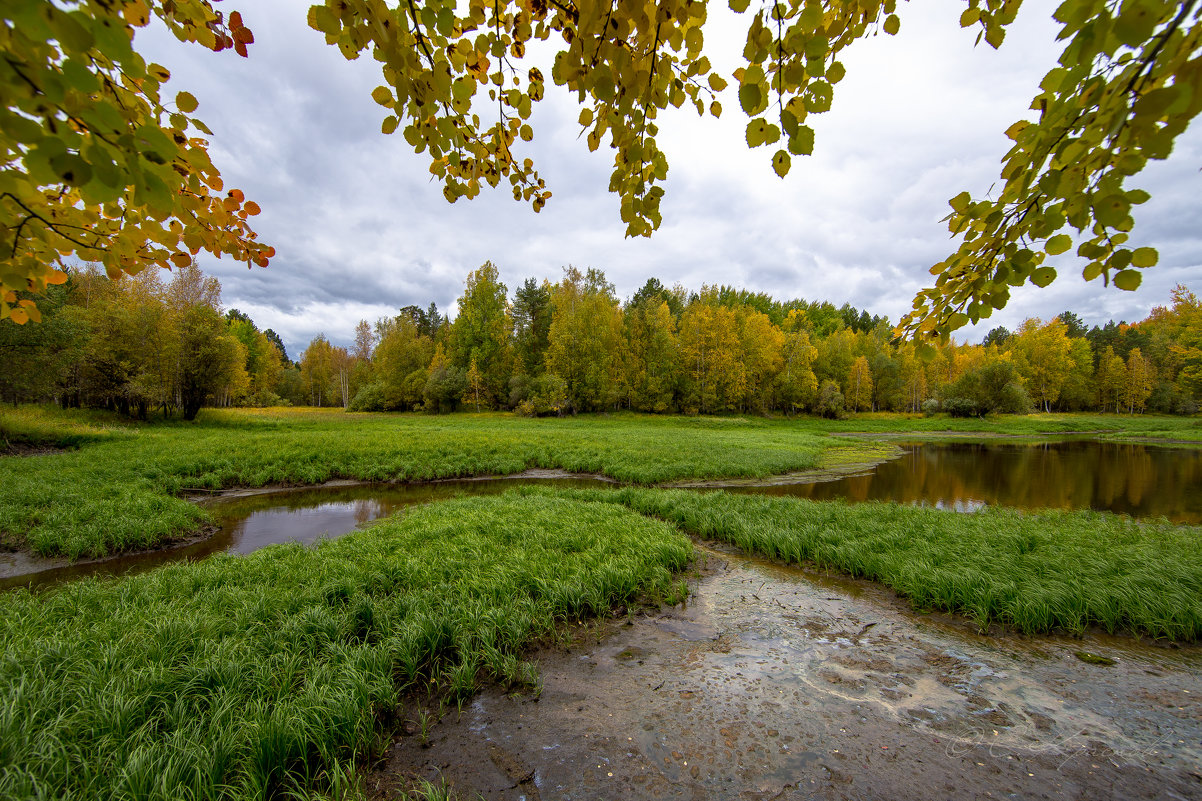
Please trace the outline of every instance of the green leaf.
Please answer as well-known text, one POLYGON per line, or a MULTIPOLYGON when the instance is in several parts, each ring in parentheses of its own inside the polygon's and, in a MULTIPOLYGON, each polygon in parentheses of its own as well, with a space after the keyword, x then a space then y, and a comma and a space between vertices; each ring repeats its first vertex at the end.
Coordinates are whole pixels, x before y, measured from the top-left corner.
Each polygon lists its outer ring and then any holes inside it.
POLYGON ((959 213, 963 213, 971 202, 971 196, 967 191, 963 191, 949 201, 952 208, 959 213))
POLYGON ((1056 275, 1055 269, 1045 266, 1033 270, 1030 275, 1030 281, 1038 287, 1043 288, 1049 285, 1055 279, 1056 275))
POLYGON ((746 83, 740 86, 739 93, 740 104, 746 114, 751 115, 756 114, 763 110, 766 106, 761 89, 758 84, 750 83, 746 83))
POLYGON ((1059 255, 1067 251, 1072 245, 1072 240, 1070 236, 1066 234, 1060 234, 1049 239, 1045 245, 1045 251, 1050 255, 1059 255))
POLYGON ((754 148, 762 145, 766 142, 767 123, 761 118, 757 118, 752 120, 747 124, 745 136, 748 146, 754 148))
POLYGON ((393 97, 391 92, 386 86, 377 86, 371 93, 372 99, 380 105, 387 107, 391 106, 393 102, 393 97))
POLYGON ((390 115, 384 119, 381 128, 381 132, 386 135, 394 133, 398 126, 399 122, 398 118, 394 115, 390 115))
POLYGON ((1155 266, 1158 262, 1158 252, 1155 248, 1149 247, 1140 247, 1133 251, 1131 262, 1136 268, 1147 268, 1155 266))
POLYGON ((1120 289, 1127 291, 1134 291, 1140 286, 1142 279, 1142 275, 1137 269, 1128 269, 1118 272, 1114 277, 1114 285, 1120 289))
POLYGON ((729 8, 737 13, 742 13, 747 10, 750 0, 729 0, 728 2, 729 8))
POLYGON ((968 27, 976 23, 980 18, 980 8, 970 7, 961 14, 960 21, 960 27, 968 27))
POLYGON ((889 35, 896 35, 900 28, 900 21, 896 14, 890 14, 886 19, 883 26, 884 31, 889 35))
POLYGON ((708 82, 711 88, 715 92, 721 92, 726 88, 727 82, 721 77, 715 73, 710 73, 708 77, 708 82))
POLYGON ((815 135, 813 129, 806 125, 802 125, 797 128, 796 133, 790 136, 788 148, 790 152, 796 155, 812 155, 814 148, 814 143, 815 135))

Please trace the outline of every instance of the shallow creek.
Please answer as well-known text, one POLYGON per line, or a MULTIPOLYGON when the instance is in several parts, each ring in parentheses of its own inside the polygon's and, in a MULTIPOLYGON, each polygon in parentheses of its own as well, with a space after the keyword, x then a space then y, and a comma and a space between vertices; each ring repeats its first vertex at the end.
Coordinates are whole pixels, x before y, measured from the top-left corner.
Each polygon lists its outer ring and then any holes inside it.
POLYGON ((452 708, 422 741, 413 709, 407 731, 367 782, 383 792, 407 786, 414 777, 449 782, 461 796, 495 799, 685 798, 1199 798, 1202 789, 1202 649, 1149 646, 1124 637, 1026 638, 996 631, 984 636, 962 621, 914 613, 886 589, 702 547, 707 568, 695 583, 688 605, 586 631, 584 646, 540 654, 541 696, 486 691, 459 712, 452 708), (1115 659, 1110 666, 1082 662, 1078 650, 1115 659))

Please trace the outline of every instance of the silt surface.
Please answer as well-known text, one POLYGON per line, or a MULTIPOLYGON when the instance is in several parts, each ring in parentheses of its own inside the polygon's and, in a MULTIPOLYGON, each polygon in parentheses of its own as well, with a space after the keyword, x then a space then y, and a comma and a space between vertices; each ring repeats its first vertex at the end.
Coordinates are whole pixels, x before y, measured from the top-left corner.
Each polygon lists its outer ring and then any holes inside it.
POLYGON ((1083 638, 1022 636, 997 629, 983 633, 961 619, 916 613, 894 594, 877 586, 704 547, 688 603, 646 615, 628 615, 581 631, 574 645, 539 652, 541 690, 517 695, 493 687, 424 728, 417 707, 382 761, 364 778, 373 796, 394 799, 421 780, 449 786, 460 799, 903 799, 1047 798, 1202 799, 1202 650, 1090 633, 1083 638), (1103 656, 1108 665, 1083 661, 1078 653, 1103 656))

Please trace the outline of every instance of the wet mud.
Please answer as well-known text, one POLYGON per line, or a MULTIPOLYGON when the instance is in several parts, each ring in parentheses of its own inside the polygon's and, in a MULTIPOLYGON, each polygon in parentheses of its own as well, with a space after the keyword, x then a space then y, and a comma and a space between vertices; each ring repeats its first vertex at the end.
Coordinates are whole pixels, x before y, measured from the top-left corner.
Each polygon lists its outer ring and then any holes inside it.
POLYGON ((450 786, 460 798, 513 799, 728 799, 1202 798, 1202 647, 1173 648, 1103 635, 1028 638, 1002 632, 981 634, 965 621, 911 612, 904 601, 880 587, 708 549, 702 551, 709 568, 695 582, 689 604, 609 625, 579 647, 540 653, 541 693, 513 695, 491 689, 421 733, 412 720, 365 782, 376 797, 393 799, 421 779, 450 786), (1078 651, 1114 660, 1110 665, 1081 661, 1078 651))

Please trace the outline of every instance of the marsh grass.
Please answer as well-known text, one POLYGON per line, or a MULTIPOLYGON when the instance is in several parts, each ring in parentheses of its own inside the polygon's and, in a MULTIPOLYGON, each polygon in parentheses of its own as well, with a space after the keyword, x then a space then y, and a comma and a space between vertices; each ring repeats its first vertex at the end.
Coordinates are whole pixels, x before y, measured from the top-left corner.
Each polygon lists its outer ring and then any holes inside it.
POLYGON ((670 526, 625 509, 549 495, 507 496, 461 499, 426 506, 313 548, 277 545, 244 557, 217 557, 123 579, 81 581, 37 597, 20 590, 0 597, 0 798, 185 799, 308 797, 314 789, 354 796, 346 766, 381 749, 405 695, 467 698, 483 680, 522 684, 534 675, 521 653, 561 623, 603 613, 640 595, 660 600, 679 591, 674 575, 691 557, 690 541, 670 526))
MULTIPOLYGON (((43 556, 98 557, 117 552, 152 548, 193 533, 210 520, 206 512, 178 496, 189 490, 318 484, 329 480, 408 481, 517 473, 529 468, 558 468, 574 472, 600 473, 625 482, 649 484, 672 479, 770 475, 812 468, 829 446, 849 447, 818 433, 783 422, 758 419, 662 417, 627 415, 535 420, 500 414, 434 416, 414 415, 352 415, 326 410, 232 410, 204 412, 198 423, 165 422, 114 429, 110 437, 83 443, 78 450, 48 455, 0 458, 0 539, 43 556)), ((95 425, 96 415, 62 414, 63 426, 95 425)), ((58 412, 31 410, 29 419, 54 422, 58 412)), ((0 410, 0 420, 8 420, 12 412, 0 410)))
MULTIPOLYGON (((877 581, 898 591, 920 610, 939 609, 970 617, 983 628, 996 623, 1028 634, 1061 630, 1078 635, 1090 627, 1182 641, 1202 639, 1202 531, 1198 527, 1134 520, 1105 512, 1031 512, 994 508, 968 514, 887 503, 822 502, 715 492, 705 493, 627 488, 612 491, 564 490, 562 496, 614 504, 672 523, 693 536, 730 543, 748 552, 877 581)), ((521 492, 534 495, 546 490, 527 488, 521 492)))

